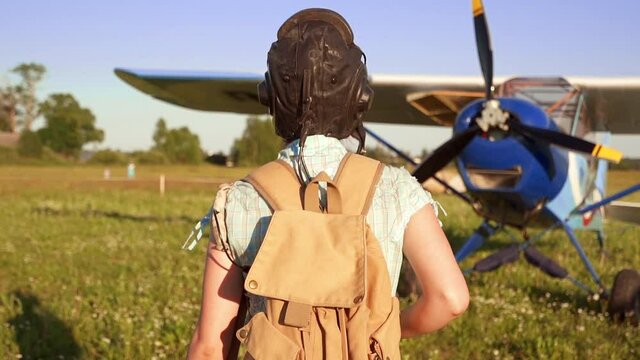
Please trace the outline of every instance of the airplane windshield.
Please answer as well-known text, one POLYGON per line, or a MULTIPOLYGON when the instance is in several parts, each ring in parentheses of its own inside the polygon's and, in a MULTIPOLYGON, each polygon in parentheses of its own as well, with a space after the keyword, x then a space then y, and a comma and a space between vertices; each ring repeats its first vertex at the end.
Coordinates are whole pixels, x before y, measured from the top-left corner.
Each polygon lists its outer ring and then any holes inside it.
POLYGON ((531 101, 544 109, 550 117, 558 126, 562 131, 568 134, 582 135, 590 131, 590 125, 586 115, 586 106, 581 91, 562 78, 514 78, 507 81, 501 85, 498 92, 499 96, 510 97, 514 97, 531 101), (578 111, 580 116, 575 116, 578 111), (574 119, 577 120, 574 126, 574 119))

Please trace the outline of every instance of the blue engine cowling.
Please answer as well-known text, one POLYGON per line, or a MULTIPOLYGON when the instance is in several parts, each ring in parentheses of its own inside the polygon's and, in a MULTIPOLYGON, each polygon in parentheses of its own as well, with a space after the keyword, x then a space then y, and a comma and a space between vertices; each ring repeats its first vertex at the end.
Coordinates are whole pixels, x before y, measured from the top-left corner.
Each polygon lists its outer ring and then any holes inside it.
MULTIPOLYGON (((491 130, 473 139, 457 158, 457 166, 468 191, 477 203, 476 209, 482 216, 498 222, 519 227, 545 225, 555 220, 544 207, 545 203, 556 196, 566 181, 568 168, 567 151, 540 141, 525 137, 512 131, 491 130)), ((528 101, 514 98, 499 98, 500 107, 523 124, 551 130, 560 131, 556 125, 541 108, 528 101)), ((478 100, 471 103, 460 112, 454 127, 454 135, 468 129, 482 111, 484 100, 478 100)))

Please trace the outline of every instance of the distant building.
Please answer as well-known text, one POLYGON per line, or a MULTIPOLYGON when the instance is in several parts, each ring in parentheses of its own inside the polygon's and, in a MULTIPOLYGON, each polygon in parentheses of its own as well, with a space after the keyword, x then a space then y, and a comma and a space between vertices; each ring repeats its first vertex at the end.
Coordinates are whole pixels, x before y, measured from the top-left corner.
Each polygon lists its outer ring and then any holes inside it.
POLYGON ((79 161, 82 162, 86 162, 88 161, 95 155, 96 151, 92 150, 82 150, 79 155, 79 161))
POLYGON ((206 156, 206 161, 213 164, 227 166, 230 159, 224 154, 222 152, 219 152, 215 153, 209 153, 207 157, 206 156))
POLYGON ((18 142, 20 138, 20 134, 19 133, 7 132, 0 132, 0 146, 5 147, 9 147, 13 148, 17 147, 18 142))

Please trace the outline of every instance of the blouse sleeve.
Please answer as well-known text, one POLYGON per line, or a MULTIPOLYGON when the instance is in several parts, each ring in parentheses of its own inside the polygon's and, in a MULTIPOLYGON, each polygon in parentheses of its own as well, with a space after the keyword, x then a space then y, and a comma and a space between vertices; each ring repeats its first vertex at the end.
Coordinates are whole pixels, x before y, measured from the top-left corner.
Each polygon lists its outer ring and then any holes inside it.
MULTIPOLYGON (((419 182, 404 168, 397 169, 396 186, 400 200, 401 198, 401 218, 402 224, 401 228, 405 229, 412 216, 419 210, 426 205, 431 205, 437 217, 439 216, 439 210, 442 209, 440 204, 435 200, 433 198, 429 192, 425 190, 419 182)), ((441 226, 443 225, 439 220, 441 226)))
POLYGON ((216 194, 212 207, 210 227, 210 242, 213 248, 223 251, 227 251, 229 247, 225 221, 225 206, 228 194, 232 184, 227 183, 220 185, 216 194))

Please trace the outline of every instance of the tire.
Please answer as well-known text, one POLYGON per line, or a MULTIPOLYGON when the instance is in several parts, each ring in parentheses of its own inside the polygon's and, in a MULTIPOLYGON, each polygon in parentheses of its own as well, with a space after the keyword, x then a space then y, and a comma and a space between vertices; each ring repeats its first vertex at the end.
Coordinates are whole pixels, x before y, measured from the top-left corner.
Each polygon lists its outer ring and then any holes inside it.
POLYGON ((608 312, 612 320, 617 323, 623 322, 626 317, 633 326, 638 326, 640 315, 640 275, 637 271, 630 269, 623 269, 615 277, 608 305, 608 312))

